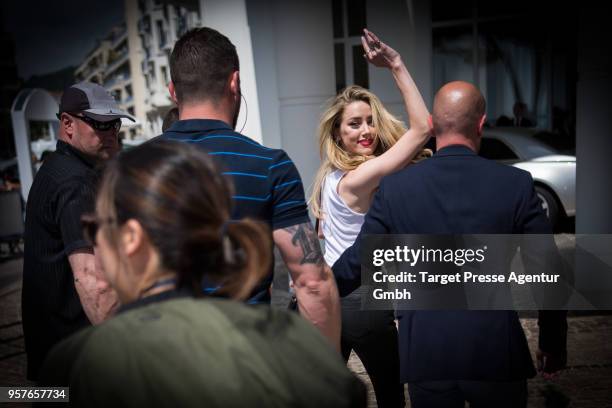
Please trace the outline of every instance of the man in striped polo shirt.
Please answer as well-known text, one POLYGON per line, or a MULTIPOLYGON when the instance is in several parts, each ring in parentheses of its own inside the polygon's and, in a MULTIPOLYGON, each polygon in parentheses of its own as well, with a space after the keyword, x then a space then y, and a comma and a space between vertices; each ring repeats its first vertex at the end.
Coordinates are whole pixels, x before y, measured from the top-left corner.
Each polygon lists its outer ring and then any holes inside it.
MULTIPOLYGON (((324 261, 318 239, 308 215, 301 178, 293 162, 283 150, 267 148, 234 130, 240 107, 241 98, 238 56, 235 47, 228 38, 213 29, 202 27, 187 32, 176 43, 170 59, 171 81, 169 85, 170 95, 179 108, 179 120, 163 133, 162 138, 189 143, 204 149, 217 160, 222 172, 232 179, 235 191, 233 219, 248 217, 261 220, 268 223, 273 233, 273 241, 279 249, 293 279, 300 312, 307 319, 317 326, 335 347, 339 347, 340 322, 338 293, 334 278, 324 261)), ((271 270, 269 275, 253 292, 248 303, 270 303, 271 270)))

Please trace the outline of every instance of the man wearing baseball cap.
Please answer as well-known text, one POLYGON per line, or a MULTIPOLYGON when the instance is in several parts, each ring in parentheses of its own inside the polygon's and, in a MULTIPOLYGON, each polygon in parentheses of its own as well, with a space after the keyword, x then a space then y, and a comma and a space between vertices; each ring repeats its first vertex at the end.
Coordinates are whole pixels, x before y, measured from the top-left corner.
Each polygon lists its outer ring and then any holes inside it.
POLYGON ((101 322, 110 315, 116 304, 116 295, 104 280, 100 266, 95 257, 93 244, 84 239, 81 224, 81 215, 94 211, 97 165, 115 155, 119 150, 118 133, 121 126, 121 118, 135 119, 120 109, 111 94, 102 87, 94 83, 82 82, 66 88, 62 96, 57 116, 59 120, 59 138, 56 149, 44 163, 36 175, 29 194, 27 203, 22 298, 22 317, 26 350, 28 361, 28 379, 35 380, 46 355, 54 344, 83 327, 101 322))

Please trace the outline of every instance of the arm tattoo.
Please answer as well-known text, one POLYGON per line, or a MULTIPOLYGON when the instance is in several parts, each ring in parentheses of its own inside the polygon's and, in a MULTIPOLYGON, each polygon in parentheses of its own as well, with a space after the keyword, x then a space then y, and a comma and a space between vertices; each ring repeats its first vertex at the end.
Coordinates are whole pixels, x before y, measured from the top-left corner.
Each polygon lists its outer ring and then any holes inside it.
POLYGON ((303 257, 300 262, 301 265, 306 264, 310 264, 323 265, 324 261, 317 235, 316 234, 311 224, 307 223, 299 224, 285 228, 285 231, 290 233, 292 237, 291 241, 294 246, 301 246, 303 257))

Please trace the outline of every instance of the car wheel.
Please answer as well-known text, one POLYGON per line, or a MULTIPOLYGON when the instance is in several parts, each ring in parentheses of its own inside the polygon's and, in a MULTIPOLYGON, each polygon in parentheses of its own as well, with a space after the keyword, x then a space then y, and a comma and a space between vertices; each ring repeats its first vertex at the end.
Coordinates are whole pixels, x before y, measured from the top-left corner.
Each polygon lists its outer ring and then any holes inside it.
POLYGON ((557 225, 559 217, 559 206, 554 196, 545 188, 540 186, 536 186, 535 188, 537 196, 539 197, 542 203, 542 207, 544 211, 549 219, 554 229, 557 225))

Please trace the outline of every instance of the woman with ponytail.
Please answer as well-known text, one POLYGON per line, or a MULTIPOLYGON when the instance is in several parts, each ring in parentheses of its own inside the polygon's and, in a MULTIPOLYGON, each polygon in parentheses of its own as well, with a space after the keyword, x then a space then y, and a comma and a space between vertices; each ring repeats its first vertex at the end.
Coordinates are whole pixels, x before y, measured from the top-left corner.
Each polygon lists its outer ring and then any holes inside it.
POLYGON ((108 281, 117 293, 122 305, 117 316, 100 325, 78 333, 60 344, 51 352, 43 371, 43 384, 70 386, 70 403, 91 406, 282 406, 360 406, 366 401, 363 386, 346 368, 338 355, 314 327, 295 314, 262 306, 248 306, 236 301, 244 299, 269 270, 271 246, 267 225, 250 220, 230 221, 232 189, 205 152, 177 142, 154 141, 124 152, 108 165, 101 181, 96 204, 96 214, 83 220, 86 235, 94 244, 108 281), (227 298, 207 298, 201 291, 202 279, 219 285, 227 298))

